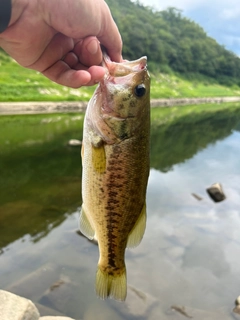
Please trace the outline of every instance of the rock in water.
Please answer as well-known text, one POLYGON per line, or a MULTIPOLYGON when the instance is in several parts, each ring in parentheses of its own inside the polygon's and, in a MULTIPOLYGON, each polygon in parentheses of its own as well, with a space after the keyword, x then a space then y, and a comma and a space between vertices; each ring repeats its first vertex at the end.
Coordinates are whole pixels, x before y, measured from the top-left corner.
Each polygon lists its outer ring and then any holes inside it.
POLYGON ((222 187, 220 183, 217 183, 213 184, 208 188, 206 190, 209 195, 214 202, 220 202, 226 199, 226 197, 223 191, 222 187))
POLYGON ((235 308, 233 310, 233 312, 240 315, 240 296, 236 299, 235 304, 236 305, 235 308))
POLYGON ((0 319, 3 320, 38 320, 40 315, 37 309, 33 303, 29 300, 6 291, 0 290, 0 319))

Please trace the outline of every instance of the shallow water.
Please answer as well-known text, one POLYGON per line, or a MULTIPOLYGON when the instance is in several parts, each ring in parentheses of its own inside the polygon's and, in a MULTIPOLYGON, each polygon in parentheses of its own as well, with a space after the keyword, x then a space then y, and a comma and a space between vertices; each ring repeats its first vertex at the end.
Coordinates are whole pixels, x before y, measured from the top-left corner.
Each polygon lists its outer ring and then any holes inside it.
POLYGON ((81 204, 81 166, 79 148, 66 146, 70 138, 81 139, 82 115, 61 115, 0 117, 0 125, 0 260, 0 288, 14 292, 33 300, 44 315, 49 313, 62 314, 78 319, 131 319, 182 319, 187 316, 192 316, 196 319, 237 319, 237 315, 232 312, 234 301, 240 294, 240 164, 240 112, 235 110, 208 114, 202 114, 190 119, 179 119, 153 123, 152 134, 151 168, 147 196, 147 206, 148 216, 146 233, 140 246, 126 252, 126 259, 129 289, 126 303, 121 303, 109 300, 103 302, 96 298, 94 291, 95 274, 98 257, 98 247, 77 233, 79 208, 81 204), (220 203, 214 203, 204 190, 214 182, 221 182, 227 199, 220 203), (191 193, 197 194, 203 199, 199 202, 191 193), (42 306, 50 308, 46 311, 42 306))

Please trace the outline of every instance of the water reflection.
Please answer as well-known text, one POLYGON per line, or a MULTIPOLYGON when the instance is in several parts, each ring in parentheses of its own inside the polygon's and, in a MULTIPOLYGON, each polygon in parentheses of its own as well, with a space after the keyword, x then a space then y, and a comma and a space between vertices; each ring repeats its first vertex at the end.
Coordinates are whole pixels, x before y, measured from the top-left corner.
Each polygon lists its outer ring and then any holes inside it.
POLYGON ((14 116, 12 119, 8 116, 0 118, 0 235, 0 247, 3 247, 26 234, 30 234, 35 241, 48 233, 53 228, 61 223, 65 218, 64 213, 71 212, 81 204, 81 170, 80 149, 67 147, 67 141, 73 137, 82 139, 81 138, 83 116, 76 118, 75 115, 40 115, 36 116, 14 116))
MULTIPOLYGON (((166 124, 164 128, 153 125, 152 167, 150 175, 147 197, 148 217, 146 234, 140 246, 126 253, 129 289, 126 304, 120 304, 113 301, 98 301, 94 292, 95 271, 98 258, 98 248, 76 233, 79 202, 81 171, 79 149, 69 149, 66 145, 66 141, 71 138, 79 138, 79 132, 82 122, 74 122, 76 127, 66 125, 66 121, 71 122, 71 116, 66 116, 47 129, 51 131, 51 139, 40 138, 44 143, 28 146, 21 143, 14 144, 10 138, 11 152, 5 147, 1 154, 0 213, 0 239, 3 253, 0 257, 0 287, 32 299, 37 302, 42 314, 46 314, 43 305, 58 314, 66 315, 79 319, 92 319, 100 315, 105 319, 181 319, 182 315, 171 309, 172 305, 185 306, 188 314, 196 319, 226 320, 234 318, 231 312, 234 306, 234 300, 239 295, 240 245, 240 168, 239 164, 240 154, 239 133, 240 113, 219 113, 212 117, 205 115, 197 118, 193 125, 189 120, 166 124), (227 199, 223 202, 215 204, 208 196, 205 190, 209 185, 218 181, 222 183, 227 199), (199 201, 190 194, 197 193, 203 200, 199 201)), ((39 125, 43 131, 43 123, 39 120, 39 125)))
POLYGON ((225 138, 231 134, 234 129, 239 129, 240 115, 240 109, 227 110, 220 110, 216 112, 204 112, 185 115, 185 116, 172 121, 162 121, 159 125, 153 121, 151 141, 152 139, 151 154, 151 166, 163 172, 171 170, 172 166, 176 164, 192 158, 195 154, 209 145, 225 138))

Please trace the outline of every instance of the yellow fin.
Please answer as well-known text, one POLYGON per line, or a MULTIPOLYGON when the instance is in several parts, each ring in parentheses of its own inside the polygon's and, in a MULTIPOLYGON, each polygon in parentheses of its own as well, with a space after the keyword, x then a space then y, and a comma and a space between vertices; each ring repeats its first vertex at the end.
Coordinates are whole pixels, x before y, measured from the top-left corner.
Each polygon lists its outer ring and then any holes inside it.
POLYGON ((104 145, 102 145, 98 147, 96 147, 92 145, 92 160, 94 169, 99 173, 103 173, 106 169, 106 157, 104 145))
POLYGON ((143 207, 140 215, 133 228, 129 234, 128 236, 127 247, 128 248, 132 248, 138 246, 140 243, 144 234, 146 226, 146 202, 143 207))
POLYGON ((92 240, 94 237, 95 232, 89 221, 83 208, 83 206, 82 206, 79 219, 79 228, 82 234, 88 238, 88 239, 92 240))
POLYGON ((111 275, 106 272, 102 271, 99 266, 97 271, 96 278, 96 294, 97 294, 99 298, 103 299, 108 298, 112 298, 116 300, 124 301, 126 299, 127 291, 126 271, 125 267, 122 273, 120 274, 111 275))
POLYGON ((84 154, 84 144, 82 142, 81 152, 81 156, 83 162, 84 154))

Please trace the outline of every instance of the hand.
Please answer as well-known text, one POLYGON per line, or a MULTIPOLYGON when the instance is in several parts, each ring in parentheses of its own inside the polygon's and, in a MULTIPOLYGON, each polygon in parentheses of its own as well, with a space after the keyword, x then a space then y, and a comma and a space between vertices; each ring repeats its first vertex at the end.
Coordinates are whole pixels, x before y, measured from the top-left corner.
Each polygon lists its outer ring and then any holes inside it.
POLYGON ((102 55, 100 44, 104 45, 111 59, 117 62, 121 61, 121 55, 122 43, 120 35, 116 25, 113 20, 109 9, 104 0, 12 0, 12 13, 11 20, 7 29, 0 34, 0 46, 22 66, 39 71, 51 80, 63 85, 75 88, 85 85, 92 85, 102 79, 105 72, 103 68, 99 65, 102 60, 102 55))

